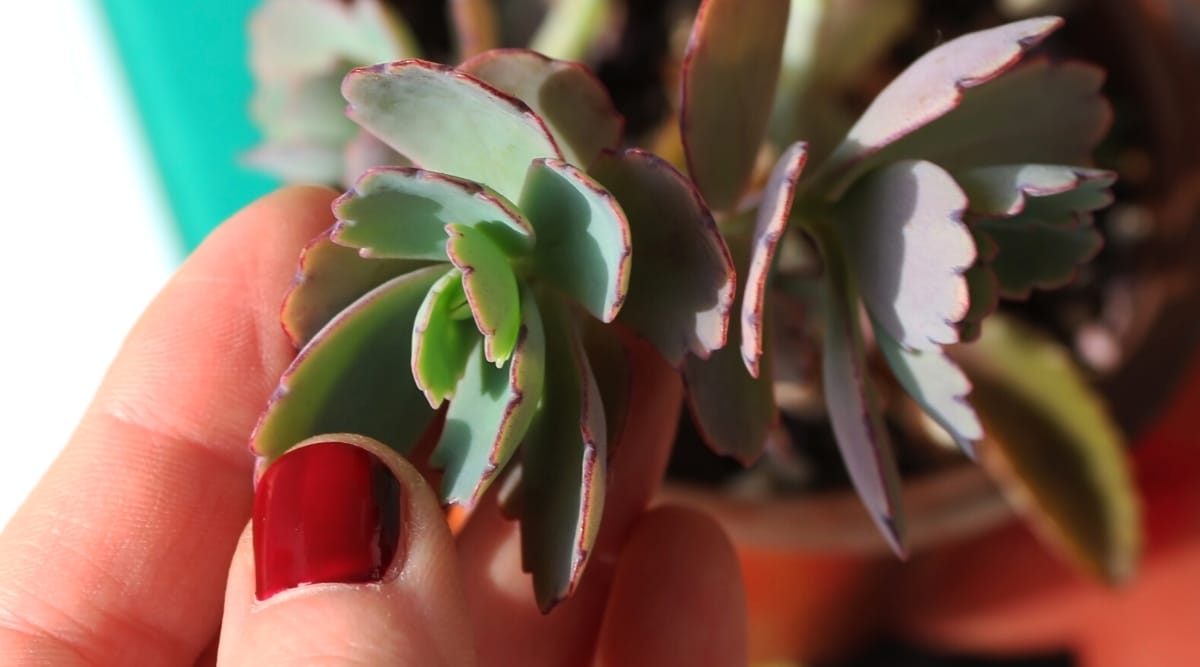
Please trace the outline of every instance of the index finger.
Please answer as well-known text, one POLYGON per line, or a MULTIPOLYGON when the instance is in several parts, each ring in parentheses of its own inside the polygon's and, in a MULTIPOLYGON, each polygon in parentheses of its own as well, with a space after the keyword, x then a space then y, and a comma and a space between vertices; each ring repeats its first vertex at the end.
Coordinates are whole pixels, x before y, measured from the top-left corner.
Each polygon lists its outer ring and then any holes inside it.
POLYGON ((248 435, 280 375, 294 353, 279 325, 279 308, 304 243, 332 222, 329 205, 335 193, 322 188, 297 188, 280 191, 249 206, 215 231, 169 282, 131 332, 72 440, 0 537, 0 660, 5 665, 17 657, 37 663, 170 664, 194 661, 217 634, 228 562, 251 505, 253 458, 247 448, 248 435))

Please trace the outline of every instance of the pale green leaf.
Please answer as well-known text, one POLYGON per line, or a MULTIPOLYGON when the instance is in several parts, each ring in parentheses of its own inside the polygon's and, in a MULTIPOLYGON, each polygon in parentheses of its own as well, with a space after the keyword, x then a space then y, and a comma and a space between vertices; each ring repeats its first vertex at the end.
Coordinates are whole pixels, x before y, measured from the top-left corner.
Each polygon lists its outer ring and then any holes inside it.
POLYGON ((521 194, 527 168, 537 158, 562 158, 559 149, 543 122, 527 105, 466 74, 445 66, 419 60, 410 60, 355 69, 346 78, 341 91, 350 104, 348 112, 351 118, 422 168, 453 175, 489 186, 507 199, 514 200, 521 194))
POLYGON ((606 480, 606 428, 598 388, 568 310, 553 298, 539 299, 546 333, 546 383, 542 405, 523 443, 523 469, 521 489, 521 535, 523 568, 532 574, 536 599, 542 611, 547 611, 574 591, 594 545, 604 504, 606 480))
POLYGON ((566 162, 585 169, 591 166, 602 149, 615 148, 621 143, 624 121, 616 110, 606 88, 592 72, 579 63, 552 59, 537 52, 523 49, 500 49, 486 52, 460 65, 460 69, 521 100, 543 119, 564 154, 566 162))
POLYGON ((592 175, 617 198, 629 221, 633 253, 628 295, 618 320, 654 344, 671 365, 679 366, 688 352, 704 358, 725 344, 736 282, 732 259, 719 231, 698 193, 686 178, 662 159, 637 149, 601 155, 592 175))
POLYGON ((281 314, 282 326, 297 349, 303 346, 324 326, 340 312, 366 293, 390 279, 428 265, 425 261, 386 259, 363 259, 355 250, 334 244, 327 231, 311 241, 302 252, 296 279, 285 298, 281 314))
POLYGON ((1054 289, 1070 283, 1078 273, 1079 267, 1092 259, 1103 245, 1103 237, 1091 226, 1070 227, 1020 216, 1008 219, 980 221, 976 225, 979 234, 986 234, 999 248, 996 257, 987 264, 996 277, 1001 296, 1010 299, 1026 299, 1034 288, 1054 289))
POLYGON ((521 323, 521 312, 519 287, 508 257, 484 230, 466 225, 451 224, 446 227, 450 237, 446 249, 451 262, 462 272, 462 285, 478 331, 484 335, 484 357, 499 367, 508 359, 516 345, 521 323))
POLYGON ((472 508, 506 465, 524 436, 542 399, 545 370, 545 342, 541 319, 534 299, 528 294, 521 300, 522 318, 521 334, 514 352, 505 367, 497 367, 484 357, 482 344, 477 344, 470 356, 464 373, 449 407, 441 437, 430 459, 433 466, 443 469, 442 494, 444 501, 472 508))
POLYGON ((404 454, 419 441, 435 414, 414 382, 410 365, 411 334, 416 313, 429 288, 447 271, 446 265, 434 265, 394 278, 361 297, 336 317, 307 344, 285 372, 251 439, 252 451, 271 461, 305 438, 324 433, 357 433, 379 440, 404 454))
POLYGON ((446 399, 454 396, 456 387, 464 371, 469 355, 480 337, 470 321, 467 300, 463 288, 461 271, 451 268, 431 287, 414 318, 411 349, 412 376, 432 407, 437 408, 446 399))
POLYGON ((608 323, 616 317, 625 299, 629 283, 631 247, 629 224, 622 209, 611 194, 595 181, 578 169, 558 160, 537 160, 530 166, 525 189, 520 200, 520 208, 532 224, 537 236, 534 259, 534 270, 537 278, 572 298, 598 319, 608 323))
POLYGON ((352 189, 335 202, 334 211, 339 220, 332 237, 337 243, 359 249, 364 256, 440 260, 446 259, 447 225, 454 224, 484 228, 512 254, 527 252, 533 245, 533 229, 512 203, 488 187, 448 175, 413 168, 382 167, 366 171, 352 189))

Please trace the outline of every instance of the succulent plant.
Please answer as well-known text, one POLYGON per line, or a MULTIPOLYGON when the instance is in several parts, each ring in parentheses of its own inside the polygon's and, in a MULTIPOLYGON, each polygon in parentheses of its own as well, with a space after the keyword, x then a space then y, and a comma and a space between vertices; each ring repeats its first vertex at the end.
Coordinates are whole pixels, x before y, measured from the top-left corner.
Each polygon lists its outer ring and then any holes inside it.
MULTIPOLYGON (((322 433, 354 431, 388 444, 439 469, 443 501, 469 510, 503 476, 504 502, 520 520, 523 558, 543 610, 571 593, 588 559, 603 507, 609 449, 620 437, 630 389, 623 330, 647 340, 685 377, 693 420, 711 449, 750 465, 779 427, 775 373, 816 379, 849 476, 890 545, 904 554, 906 537, 898 471, 879 385, 893 382, 967 457, 976 457, 1057 541, 1099 576, 1118 580, 1131 572, 1137 551, 1137 518, 1120 436, 1078 369, 1045 337, 996 313, 998 301, 1065 284, 1100 246, 1090 215, 1109 203, 1114 174, 1090 167, 1090 154, 1111 121, 1099 71, 1085 64, 1022 58, 1061 24, 1056 17, 1032 19, 962 36, 929 51, 887 85, 854 123, 820 95, 860 74, 862 63, 829 64, 829 39, 805 46, 821 29, 859 37, 862 53, 881 53, 913 6, 901 1, 867 19, 873 2, 822 3, 811 0, 703 0, 682 63, 679 126, 687 175, 647 150, 623 147, 623 122, 606 90, 584 65, 524 49, 494 49, 517 6, 465 0, 449 4, 463 62, 455 68, 417 59, 407 28, 378 1, 268 3, 256 20, 258 42, 319 22, 337 26, 328 39, 295 50, 259 47, 255 65, 262 85, 257 108, 269 138, 258 157, 303 178, 354 184, 333 206, 338 223, 308 246, 283 309, 283 326, 299 351, 251 438, 264 466, 300 440, 322 433), (803 305, 801 332, 782 330, 781 297, 803 305), (821 349, 819 375, 797 361, 810 336, 821 349), (832 143, 829 133, 845 125, 845 139, 832 143), (813 151, 798 133, 815 132, 813 151), (874 357, 891 370, 881 379, 874 357)), ((577 58, 597 37, 597 0, 561 0, 533 42, 577 58)))
MULTIPOLYGON (((284 181, 351 185, 366 168, 387 164, 406 164, 408 160, 346 118, 339 87, 346 72, 352 68, 422 56, 422 50, 407 20, 386 0, 265 0, 250 20, 251 69, 256 85, 250 113, 263 134, 263 142, 244 157, 247 164, 284 181)), ((578 60, 591 48, 608 13, 608 0, 562 0, 544 13, 529 45, 544 55, 578 60)), ((526 2, 513 2, 497 8, 485 0, 455 0, 449 3, 449 14, 454 25, 459 59, 466 59, 495 48, 521 30, 516 26, 537 9, 526 2)))
MULTIPOLYGON (((1092 225, 1092 212, 1110 204, 1114 173, 1090 168, 1090 154, 1111 123, 1111 109, 1099 91, 1104 75, 1091 65, 1021 58, 1062 24, 1056 16, 1030 19, 958 37, 923 55, 884 88, 808 177, 806 144, 765 140, 769 126, 782 127, 804 102, 803 89, 816 75, 779 74, 789 36, 808 27, 788 19, 799 4, 783 0, 755 3, 751 11, 732 0, 705 0, 693 27, 684 64, 680 125, 690 174, 715 212, 740 267, 740 326, 731 335, 731 344, 708 359, 689 359, 686 370, 693 417, 710 447, 746 462, 760 456, 777 419, 771 374, 794 341, 770 338, 772 288, 798 292, 820 325, 824 403, 851 480, 894 550, 905 552, 899 476, 867 351, 876 348, 905 392, 968 456, 975 457, 975 443, 987 439, 991 469, 1035 438, 1043 451, 1037 467, 1004 479, 1018 494, 1034 498, 1037 512, 1097 573, 1114 580, 1129 575, 1137 548, 1136 517, 1119 434, 1089 392, 1080 389, 1074 409, 1043 396, 1038 401, 985 401, 988 412, 1006 412, 1002 437, 987 436, 968 395, 973 385, 946 346, 976 339, 1000 297, 1022 299, 1033 289, 1063 285, 1098 251, 1102 239, 1092 225), (819 256, 819 297, 811 298, 812 275, 789 269, 776 257, 792 229, 793 243, 810 244, 819 256), (1073 480, 1071 493, 1049 489, 1044 476, 1069 457, 1077 471, 1107 471, 1098 478, 1073 480), (757 167, 765 147, 780 156, 764 185, 757 167), (1036 417, 1055 424, 1038 432, 1010 425, 1036 417), (1104 525, 1105 540, 1079 536, 1092 525, 1104 525)), ((1000 357, 1013 336, 1030 345, 1029 370, 1085 388, 1068 363, 1038 370, 1034 349, 1051 347, 1045 340, 1005 326, 1005 336, 983 338, 981 345, 1000 357)), ((1000 382, 1013 388, 1029 383, 1022 373, 1007 369, 1000 382)))
POLYGON ((367 132, 422 168, 385 166, 368 169, 333 207, 339 222, 305 251, 298 280, 283 306, 284 327, 300 351, 253 435, 253 449, 268 462, 307 435, 326 432, 364 433, 409 454, 432 428, 438 435, 429 462, 442 471, 443 500, 469 509, 520 451, 520 515, 525 566, 533 572, 538 602, 547 609, 571 591, 587 559, 603 505, 608 443, 618 429, 628 387, 593 366, 622 366, 620 342, 602 324, 620 321, 657 343, 665 356, 680 359, 688 350, 704 356, 723 344, 733 287, 732 265, 717 228, 688 181, 667 163, 641 150, 618 151, 623 126, 602 86, 581 66, 517 49, 485 52, 456 69, 413 59, 351 71, 342 85, 352 119, 367 132), (688 282, 655 280, 654 269, 668 267, 688 282))

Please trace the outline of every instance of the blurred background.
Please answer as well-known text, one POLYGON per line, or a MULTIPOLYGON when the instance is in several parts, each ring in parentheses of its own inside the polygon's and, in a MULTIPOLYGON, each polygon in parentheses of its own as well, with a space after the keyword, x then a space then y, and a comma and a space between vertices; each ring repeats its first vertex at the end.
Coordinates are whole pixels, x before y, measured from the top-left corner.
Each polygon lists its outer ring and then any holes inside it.
POLYGON ((256 138, 244 109, 251 88, 246 63, 245 22, 252 0, 177 3, 134 0, 58 0, 5 6, 0 26, 0 68, 9 93, 1 124, 8 247, 0 264, 0 298, 5 313, 0 324, 0 417, 7 428, 0 467, 0 525, 4 525, 67 440, 127 330, 176 265, 213 225, 274 185, 272 180, 238 166, 236 159, 256 138))

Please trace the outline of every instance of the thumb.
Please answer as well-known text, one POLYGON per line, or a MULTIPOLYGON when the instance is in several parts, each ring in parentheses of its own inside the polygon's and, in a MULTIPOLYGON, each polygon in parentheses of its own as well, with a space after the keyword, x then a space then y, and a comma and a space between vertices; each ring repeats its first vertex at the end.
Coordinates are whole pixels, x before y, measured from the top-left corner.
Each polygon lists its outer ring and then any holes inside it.
POLYGON ((381 443, 359 436, 341 434, 312 438, 294 448, 264 469, 256 485, 253 520, 240 539, 229 573, 218 658, 220 665, 340 664, 471 665, 475 663, 469 624, 457 568, 454 544, 434 494, 413 467, 381 443))

